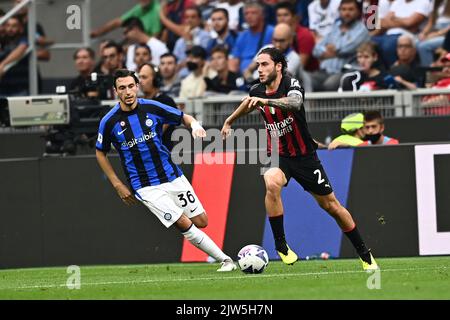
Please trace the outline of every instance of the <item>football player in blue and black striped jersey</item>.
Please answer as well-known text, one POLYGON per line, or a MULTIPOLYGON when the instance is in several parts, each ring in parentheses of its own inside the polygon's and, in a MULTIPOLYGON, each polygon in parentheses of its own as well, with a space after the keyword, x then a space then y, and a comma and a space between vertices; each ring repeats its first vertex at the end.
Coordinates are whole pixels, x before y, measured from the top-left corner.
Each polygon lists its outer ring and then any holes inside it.
POLYGON ((128 205, 141 201, 167 228, 174 225, 180 230, 186 239, 222 264, 218 271, 231 271, 237 269, 231 258, 225 254, 221 250, 200 228, 206 227, 208 220, 204 209, 190 184, 183 174, 180 168, 171 160, 170 153, 162 142, 162 129, 164 124, 178 125, 182 123, 192 130, 193 138, 201 138, 206 136, 206 132, 195 119, 179 110, 153 100, 137 98, 139 82, 134 72, 124 69, 117 70, 114 76, 114 88, 120 101, 112 109, 100 122, 96 150, 97 161, 122 200, 128 205), (127 177, 131 190, 117 176, 106 155, 110 150, 112 144, 119 154, 124 172, 127 177))

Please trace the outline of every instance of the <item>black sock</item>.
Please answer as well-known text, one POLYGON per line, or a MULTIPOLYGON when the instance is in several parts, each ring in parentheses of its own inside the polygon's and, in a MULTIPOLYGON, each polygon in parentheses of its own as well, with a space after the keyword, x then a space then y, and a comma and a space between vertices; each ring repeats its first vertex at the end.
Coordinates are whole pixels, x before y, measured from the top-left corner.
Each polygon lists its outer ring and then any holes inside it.
POLYGON ((276 250, 279 251, 285 255, 287 255, 288 250, 285 238, 284 228, 283 221, 283 215, 278 216, 274 217, 269 217, 269 220, 273 234, 274 237, 276 250))
POLYGON ((349 239, 352 243, 361 259, 366 262, 370 264, 371 264, 370 251, 366 246, 360 235, 358 230, 356 226, 350 231, 346 232, 344 232, 345 234, 349 239))

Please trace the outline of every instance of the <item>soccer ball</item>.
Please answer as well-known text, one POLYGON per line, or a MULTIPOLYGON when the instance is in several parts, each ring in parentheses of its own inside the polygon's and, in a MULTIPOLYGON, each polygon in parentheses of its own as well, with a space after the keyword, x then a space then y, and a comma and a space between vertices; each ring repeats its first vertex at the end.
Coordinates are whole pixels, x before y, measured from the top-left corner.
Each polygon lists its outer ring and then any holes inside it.
POLYGON ((238 254, 238 264, 241 270, 245 273, 255 274, 256 273, 262 273, 268 265, 269 261, 268 255, 266 251, 261 246, 255 245, 247 245, 240 250, 238 254))

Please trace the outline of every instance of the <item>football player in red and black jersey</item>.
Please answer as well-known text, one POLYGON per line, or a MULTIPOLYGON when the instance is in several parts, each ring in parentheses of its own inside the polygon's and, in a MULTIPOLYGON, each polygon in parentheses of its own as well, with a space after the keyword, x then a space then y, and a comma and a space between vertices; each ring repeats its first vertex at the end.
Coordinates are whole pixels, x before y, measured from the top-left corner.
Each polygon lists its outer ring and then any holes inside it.
POLYGON ((317 200, 318 204, 334 218, 341 229, 349 238, 359 255, 365 270, 373 270, 378 268, 376 261, 362 239, 351 215, 346 208, 342 206, 335 196, 329 180, 316 153, 317 145, 309 133, 303 102, 304 98, 304 90, 297 79, 290 77, 286 72, 287 63, 283 54, 275 48, 261 49, 257 56, 258 73, 260 82, 251 88, 249 95, 227 119, 222 127, 222 134, 224 138, 231 134, 231 124, 238 118, 256 109, 259 110, 264 120, 268 137, 268 155, 279 153, 279 165, 266 171, 264 178, 266 189, 265 204, 274 237, 276 250, 284 263, 289 264, 295 263, 299 257, 291 250, 286 242, 283 221, 283 207, 281 197, 282 187, 287 185, 292 176, 296 181, 317 200), (278 150, 273 150, 272 137, 278 140, 278 150))

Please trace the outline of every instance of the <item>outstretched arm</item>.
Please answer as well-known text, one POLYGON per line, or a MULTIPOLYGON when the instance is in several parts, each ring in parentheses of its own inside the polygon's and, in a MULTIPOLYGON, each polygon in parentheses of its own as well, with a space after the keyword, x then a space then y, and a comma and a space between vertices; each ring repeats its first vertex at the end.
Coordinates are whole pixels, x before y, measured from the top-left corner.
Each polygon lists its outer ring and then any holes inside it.
POLYGON ((119 196, 125 204, 130 205, 137 203, 137 200, 128 188, 119 178, 116 174, 114 170, 105 153, 97 149, 96 152, 96 157, 100 167, 108 178, 110 182, 116 190, 119 196))
POLYGON ((91 38, 95 38, 99 37, 116 29, 120 27, 122 23, 122 21, 120 17, 113 19, 108 22, 102 26, 95 30, 91 32, 91 38))
POLYGON ((195 138, 193 139, 206 137, 206 132, 204 129, 197 120, 193 117, 187 114, 183 114, 182 123, 188 128, 192 130, 192 136, 195 138))
POLYGON ((249 105, 252 98, 250 97, 246 97, 241 103, 237 109, 225 120, 221 133, 223 137, 223 139, 226 139, 231 133, 231 126, 234 121, 240 117, 249 113, 254 110, 257 106, 250 107, 249 105))

